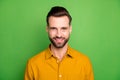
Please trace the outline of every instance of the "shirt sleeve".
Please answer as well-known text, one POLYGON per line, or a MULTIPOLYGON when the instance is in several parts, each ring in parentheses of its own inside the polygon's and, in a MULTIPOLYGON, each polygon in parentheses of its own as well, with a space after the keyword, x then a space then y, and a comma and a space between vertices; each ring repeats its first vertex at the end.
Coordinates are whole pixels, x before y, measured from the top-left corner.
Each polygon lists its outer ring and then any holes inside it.
POLYGON ((29 60, 26 66, 25 75, 24 76, 24 80, 34 80, 33 73, 32 66, 30 62, 29 60))
POLYGON ((84 80, 94 80, 94 76, 93 72, 92 65, 89 59, 88 60, 86 66, 86 78, 85 76, 86 79, 84 80))

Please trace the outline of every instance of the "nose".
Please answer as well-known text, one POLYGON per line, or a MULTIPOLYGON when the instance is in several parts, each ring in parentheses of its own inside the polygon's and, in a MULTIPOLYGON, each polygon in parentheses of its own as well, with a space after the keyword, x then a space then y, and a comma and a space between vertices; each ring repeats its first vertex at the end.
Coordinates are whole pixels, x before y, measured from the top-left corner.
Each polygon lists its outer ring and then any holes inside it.
POLYGON ((62 36, 60 28, 58 31, 57 29, 57 35, 56 33, 57 37, 61 37, 62 36))

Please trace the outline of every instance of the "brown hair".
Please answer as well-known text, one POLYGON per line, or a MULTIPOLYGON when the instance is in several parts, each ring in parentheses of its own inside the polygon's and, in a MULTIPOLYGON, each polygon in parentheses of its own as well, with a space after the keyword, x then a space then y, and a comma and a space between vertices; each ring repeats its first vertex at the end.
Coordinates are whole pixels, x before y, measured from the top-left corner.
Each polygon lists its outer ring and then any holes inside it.
POLYGON ((69 24, 71 24, 72 18, 67 10, 68 9, 66 9, 63 7, 57 6, 53 6, 55 7, 52 7, 50 11, 48 13, 46 19, 47 25, 49 25, 49 22, 48 21, 50 16, 59 17, 63 16, 67 16, 69 19, 69 24))

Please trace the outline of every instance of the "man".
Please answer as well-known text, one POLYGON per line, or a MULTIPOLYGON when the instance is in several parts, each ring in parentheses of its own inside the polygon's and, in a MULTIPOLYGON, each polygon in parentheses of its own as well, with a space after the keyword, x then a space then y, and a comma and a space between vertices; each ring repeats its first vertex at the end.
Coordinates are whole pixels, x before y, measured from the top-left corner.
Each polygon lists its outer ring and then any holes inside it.
POLYGON ((29 60, 27 65, 25 73, 25 77, 24 80, 94 80, 93 75, 93 73, 90 61, 89 60, 86 56, 79 52, 73 49, 68 45, 68 41, 70 36, 70 34, 72 30, 71 23, 72 19, 69 13, 64 7, 56 6, 54 7, 52 7, 48 14, 46 19, 47 23, 46 31, 47 31, 49 38, 51 42, 51 43, 48 48, 35 56, 29 60))

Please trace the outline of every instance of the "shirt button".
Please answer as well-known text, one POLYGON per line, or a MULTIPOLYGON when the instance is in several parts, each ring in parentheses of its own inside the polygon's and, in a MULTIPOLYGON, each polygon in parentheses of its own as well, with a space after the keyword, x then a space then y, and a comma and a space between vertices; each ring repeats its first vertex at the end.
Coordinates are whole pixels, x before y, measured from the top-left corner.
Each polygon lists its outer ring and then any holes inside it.
POLYGON ((57 60, 57 63, 59 63, 59 60, 57 60))
POLYGON ((63 75, 59 75, 60 79, 62 76, 63 75))

